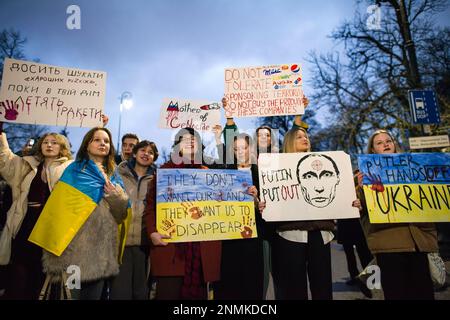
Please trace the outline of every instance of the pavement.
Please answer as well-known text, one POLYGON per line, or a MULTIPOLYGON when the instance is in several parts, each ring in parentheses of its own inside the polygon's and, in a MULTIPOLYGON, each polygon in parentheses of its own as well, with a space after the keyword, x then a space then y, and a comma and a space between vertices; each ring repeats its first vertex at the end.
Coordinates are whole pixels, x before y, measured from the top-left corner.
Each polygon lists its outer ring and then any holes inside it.
MULTIPOLYGON (((366 298, 362 293, 357 286, 350 286, 345 283, 349 279, 349 275, 347 269, 345 253, 342 246, 334 241, 331 243, 332 265, 333 289, 333 298, 336 300, 384 300, 382 289, 376 289, 372 290, 373 299, 366 298)), ((444 290, 435 291, 435 300, 450 300, 450 285, 443 289, 444 290)), ((449 273, 450 269, 450 261, 446 261, 447 279, 447 284, 450 284, 450 277, 449 273)), ((358 260, 359 271, 361 270, 361 266, 358 260)), ((357 256, 356 251, 355 254, 357 256)))
MULTIPOLYGON (((372 299, 366 298, 357 286, 350 286, 345 283, 349 279, 349 275, 347 269, 345 253, 342 246, 334 241, 331 244, 332 266, 333 290, 333 300, 384 300, 382 289, 376 289, 372 290, 372 299)), ((443 289, 435 291, 435 296, 436 300, 450 300, 450 260, 445 261, 447 273, 447 286, 443 289)), ((266 300, 274 300, 273 280, 271 279, 268 290, 266 300)), ((0 287, 0 301, 3 291, 0 287)), ((359 269, 361 270, 361 266, 358 260, 359 269)), ((445 259, 449 258, 445 255, 445 259)), ((357 258, 358 259, 357 254, 355 254, 357 258)))
MULTIPOLYGON (((358 286, 350 286, 345 283, 350 279, 347 267, 345 254, 342 246, 335 241, 332 241, 331 245, 332 265, 333 293, 333 300, 384 300, 384 297, 382 289, 375 289, 371 290, 372 294, 372 298, 367 298, 360 290, 358 286)), ((444 289, 435 291, 435 300, 450 300, 450 285, 447 285, 444 289)), ((273 282, 271 278, 266 298, 268 300, 274 300, 273 282)), ((447 284, 450 284, 450 261, 446 261, 447 279, 447 284)), ((357 258, 359 271, 361 271, 361 265, 358 259, 357 253, 355 251, 355 255, 357 258)))

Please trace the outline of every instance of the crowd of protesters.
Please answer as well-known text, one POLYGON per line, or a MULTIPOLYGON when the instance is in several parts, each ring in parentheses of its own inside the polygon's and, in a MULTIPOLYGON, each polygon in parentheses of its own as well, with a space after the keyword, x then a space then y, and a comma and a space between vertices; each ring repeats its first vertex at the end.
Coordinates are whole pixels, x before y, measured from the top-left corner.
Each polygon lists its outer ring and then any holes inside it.
MULTIPOLYGON (((0 238, 0 260, 5 299, 55 299, 66 298, 86 300, 110 299, 115 300, 177 299, 266 300, 269 280, 273 279, 275 300, 307 300, 309 286, 311 299, 332 300, 332 264, 330 244, 336 234, 345 251, 350 277, 348 285, 357 284, 366 296, 371 297, 370 289, 359 279, 354 250, 355 245, 363 269, 374 259, 381 269, 381 282, 385 299, 434 299, 433 285, 426 254, 438 251, 437 233, 434 223, 370 224, 362 188, 362 173, 355 172, 355 186, 358 197, 351 204, 361 212, 361 218, 342 220, 293 221, 274 223, 265 222, 262 216, 265 206, 258 194, 259 187, 257 159, 260 153, 297 153, 313 151, 306 124, 296 115, 292 127, 286 134, 280 149, 273 127, 263 126, 256 129, 254 137, 239 131, 233 118, 228 118, 223 131, 221 125, 214 128, 219 159, 210 159, 204 153, 205 146, 199 133, 191 128, 181 129, 174 138, 170 159, 159 167, 163 169, 200 169, 247 170, 254 180, 247 190, 254 200, 258 238, 232 240, 171 243, 165 241, 171 236, 156 228, 156 185, 158 170, 155 164, 159 154, 156 144, 148 140, 141 140, 134 133, 122 136, 121 152, 115 152, 110 131, 105 127, 93 128, 87 132, 74 160, 67 137, 57 133, 48 133, 30 143, 18 155, 11 152, 0 122, 0 173, 3 180, 1 217, 3 226, 0 238), (46 230, 59 227, 71 233, 61 250, 44 249, 28 239, 46 239, 46 230), (60 283, 67 280, 66 270, 74 264, 80 268, 80 287, 63 289, 60 283), (94 199, 85 213, 73 191, 76 184, 94 199), (41 215, 45 206, 57 208, 41 215), (75 200, 67 201, 72 195, 75 200)), ((391 154, 402 152, 393 136, 384 129, 373 132, 367 144, 367 154, 391 154)), ((67 235, 61 231, 62 239, 67 235)), ((224 109, 228 104, 223 100, 224 109)))

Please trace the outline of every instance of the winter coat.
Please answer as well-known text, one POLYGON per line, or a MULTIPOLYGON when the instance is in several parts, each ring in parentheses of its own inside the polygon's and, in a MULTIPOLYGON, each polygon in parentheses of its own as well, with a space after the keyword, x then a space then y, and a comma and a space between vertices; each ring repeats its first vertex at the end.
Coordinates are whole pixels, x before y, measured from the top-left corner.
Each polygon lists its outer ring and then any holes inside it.
POLYGON ((146 205, 146 197, 149 184, 154 177, 155 167, 149 167, 146 175, 139 178, 134 171, 135 159, 130 159, 132 160, 122 162, 118 167, 118 171, 121 176, 125 186, 125 190, 131 202, 132 216, 127 235, 126 242, 126 246, 136 246, 148 244, 147 233, 146 235, 145 224, 143 221, 143 217, 146 205))
POLYGON ((45 273, 55 276, 56 281, 63 272, 68 272, 68 267, 72 265, 79 267, 80 272, 81 282, 93 281, 110 277, 119 274, 119 265, 118 261, 119 251, 118 225, 126 218, 127 212, 128 197, 123 189, 119 187, 119 192, 116 194, 105 194, 63 253, 59 257, 49 252, 44 250, 43 257, 43 268, 45 273))
POLYGON ((361 222, 367 241, 369 248, 373 254, 381 253, 400 252, 438 252, 437 233, 434 223, 403 223, 381 224, 371 224, 369 218, 367 207, 362 188, 357 187, 357 195, 361 202, 363 209, 361 216, 361 222))
POLYGON ((366 241, 364 233, 361 224, 360 218, 353 218, 349 219, 341 219, 337 220, 337 243, 345 245, 358 245, 366 241))
MULTIPOLYGON (((170 243, 165 246, 150 246, 151 266, 151 272, 153 276, 184 276, 185 268, 184 243, 170 243)), ((203 274, 205 282, 212 282, 220 279, 221 251, 221 241, 200 241, 200 248, 203 274)), ((153 232, 157 232, 156 227, 156 173, 155 177, 151 182, 147 198, 147 206, 145 214, 145 219, 147 226, 148 238, 153 232)), ((176 165, 170 161, 161 166, 161 169, 170 168, 193 168, 192 166, 176 165)))
MULTIPOLYGON (((41 162, 38 158, 31 156, 20 157, 16 155, 10 150, 5 132, 0 135, 0 173, 12 189, 12 204, 7 213, 6 223, 4 228, 0 237, 0 265, 5 265, 9 263, 11 251, 11 242, 16 236, 27 212, 28 204, 28 195, 31 183, 36 175, 38 166, 41 162)), ((61 176, 67 166, 73 162, 65 157, 53 160, 47 167, 46 172, 49 190, 51 191, 61 176)))

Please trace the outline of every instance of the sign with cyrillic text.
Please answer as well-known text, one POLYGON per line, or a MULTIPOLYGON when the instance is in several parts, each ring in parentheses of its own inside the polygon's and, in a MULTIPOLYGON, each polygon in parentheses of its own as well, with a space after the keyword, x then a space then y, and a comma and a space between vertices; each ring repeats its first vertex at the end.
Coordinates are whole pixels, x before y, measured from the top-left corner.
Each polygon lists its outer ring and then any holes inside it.
POLYGON ((4 63, 3 76, 0 92, 0 120, 5 122, 59 126, 89 127, 102 126, 102 118, 104 107, 106 76, 106 72, 82 70, 73 68, 68 68, 6 58, 4 63))
POLYGON ((300 65, 296 64, 288 64, 284 65, 279 65, 225 69, 225 96, 228 101, 224 111, 227 118, 234 117, 259 117, 304 114, 302 82, 302 74, 300 65))
POLYGON ((157 169, 157 229, 159 233, 169 235, 171 239, 163 239, 168 242, 186 242, 251 238, 257 237, 257 233, 253 197, 247 193, 248 188, 253 185, 250 171, 234 170, 171 169, 157 169))
POLYGON ((450 222, 450 153, 412 153, 410 154, 371 154, 358 156, 359 168, 364 175, 363 184, 364 194, 371 223, 401 223, 424 222, 450 222))

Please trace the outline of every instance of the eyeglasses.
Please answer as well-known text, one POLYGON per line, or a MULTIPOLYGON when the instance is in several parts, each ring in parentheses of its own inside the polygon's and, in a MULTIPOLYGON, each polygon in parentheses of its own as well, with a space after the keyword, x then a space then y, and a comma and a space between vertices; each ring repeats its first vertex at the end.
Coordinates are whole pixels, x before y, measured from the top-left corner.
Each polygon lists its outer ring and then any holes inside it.
POLYGON ((182 137, 180 140, 180 142, 187 143, 191 142, 195 142, 196 140, 197 139, 193 136, 189 136, 191 137, 182 137))

